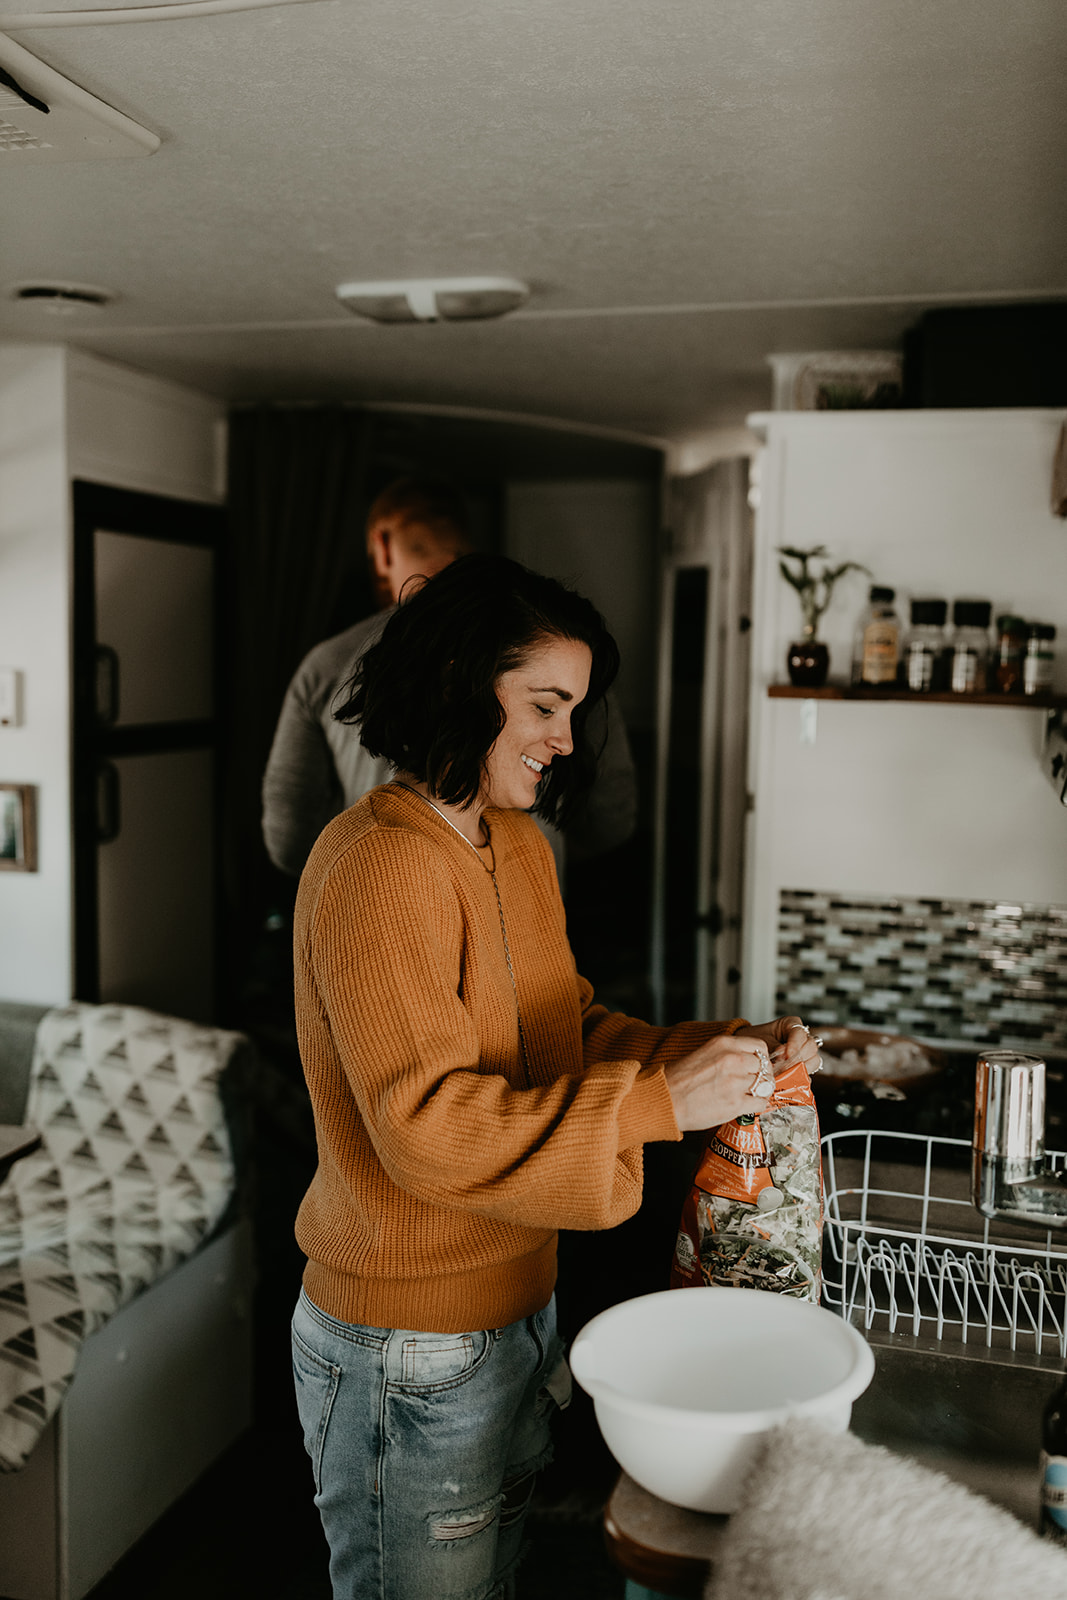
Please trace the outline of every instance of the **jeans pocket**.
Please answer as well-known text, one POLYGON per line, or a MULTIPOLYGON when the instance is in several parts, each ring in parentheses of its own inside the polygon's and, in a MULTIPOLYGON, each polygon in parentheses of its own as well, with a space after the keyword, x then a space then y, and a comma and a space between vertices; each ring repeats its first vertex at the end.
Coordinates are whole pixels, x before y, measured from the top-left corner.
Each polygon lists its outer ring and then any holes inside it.
POLYGON ((560 1411, 566 1410, 571 1405, 573 1388, 571 1372, 567 1361, 561 1353, 558 1361, 546 1379, 542 1391, 548 1395, 560 1411))
POLYGON ((341 1375, 341 1368, 324 1360, 309 1348, 294 1331, 293 1336, 293 1370, 298 1414, 303 1432, 305 1446, 312 1463, 316 1493, 321 1491, 321 1463, 328 1426, 341 1375))
POLYGON ((400 1378, 395 1387, 405 1390, 424 1392, 451 1388, 464 1381, 479 1369, 489 1354, 493 1342, 491 1333, 479 1331, 459 1334, 408 1334, 401 1342, 400 1378))

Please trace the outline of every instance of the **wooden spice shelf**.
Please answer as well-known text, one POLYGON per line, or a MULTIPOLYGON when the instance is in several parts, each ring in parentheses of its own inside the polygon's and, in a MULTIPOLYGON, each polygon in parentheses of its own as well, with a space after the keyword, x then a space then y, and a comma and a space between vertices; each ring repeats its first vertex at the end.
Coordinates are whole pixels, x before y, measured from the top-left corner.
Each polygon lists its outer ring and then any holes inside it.
POLYGON ((982 706, 1036 710, 1053 710, 1067 707, 1067 695, 1046 693, 1033 695, 992 693, 917 692, 899 688, 881 689, 829 684, 817 688, 773 683, 767 690, 768 697, 777 698, 889 702, 904 702, 912 704, 950 704, 958 706, 982 706))

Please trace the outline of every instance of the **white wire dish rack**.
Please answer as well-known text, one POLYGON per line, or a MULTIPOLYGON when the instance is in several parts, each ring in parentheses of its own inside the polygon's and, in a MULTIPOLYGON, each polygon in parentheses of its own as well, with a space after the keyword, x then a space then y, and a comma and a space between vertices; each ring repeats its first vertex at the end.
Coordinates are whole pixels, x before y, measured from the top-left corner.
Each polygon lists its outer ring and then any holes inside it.
MULTIPOLYGON (((917 1344, 953 1345, 1013 1353, 1027 1364, 1067 1360, 1067 1233, 988 1221, 971 1205, 969 1141, 913 1134, 850 1130, 826 1136, 822 1142, 825 1203, 822 1304, 872 1335, 910 1336, 917 1344)), ((1049 1153, 1050 1169, 1065 1170, 1067 1154, 1049 1153)))

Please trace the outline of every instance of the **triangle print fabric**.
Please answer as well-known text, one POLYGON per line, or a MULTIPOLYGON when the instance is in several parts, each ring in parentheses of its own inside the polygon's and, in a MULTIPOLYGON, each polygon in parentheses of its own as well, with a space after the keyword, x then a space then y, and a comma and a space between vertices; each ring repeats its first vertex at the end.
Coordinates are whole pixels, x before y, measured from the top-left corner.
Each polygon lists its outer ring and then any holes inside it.
POLYGON ((220 1077, 243 1036, 127 1006, 73 1004, 50 1012, 39 1022, 25 1120, 42 1131, 42 1149, 16 1163, 0 1188, 0 1471, 22 1466, 72 1380, 80 1343, 122 1306, 192 1253, 218 1222, 234 1189, 233 1161, 219 1088, 220 1077))

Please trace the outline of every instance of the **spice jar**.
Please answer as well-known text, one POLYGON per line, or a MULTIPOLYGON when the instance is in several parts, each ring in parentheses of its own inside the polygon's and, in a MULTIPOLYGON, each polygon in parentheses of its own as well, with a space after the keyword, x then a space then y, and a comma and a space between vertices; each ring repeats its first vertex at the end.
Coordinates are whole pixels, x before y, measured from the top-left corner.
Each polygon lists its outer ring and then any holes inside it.
POLYGON ((1024 665, 1024 692, 1030 695, 1050 692, 1052 684, 1054 661, 1054 640, 1057 632, 1053 625, 1036 623, 1030 625, 1027 649, 1024 665))
POLYGON ((869 592, 869 604, 858 625, 854 646, 852 672, 852 684, 870 687, 890 687, 897 682, 900 655, 900 628, 899 619, 894 609, 895 591, 890 587, 872 586, 869 592))
POLYGON ((903 659, 904 678, 908 688, 914 692, 929 692, 942 687, 945 640, 944 629, 947 613, 947 602, 942 599, 918 599, 911 602, 910 611, 911 627, 904 644, 903 659))
POLYGON ((1000 692, 1009 693, 1023 692, 1024 664, 1027 651, 1029 629, 1024 619, 1011 614, 1004 614, 996 618, 997 638, 994 656, 994 678, 996 687, 1000 692))
POLYGON ((989 629, 992 606, 990 602, 982 600, 957 600, 953 607, 953 632, 951 644, 951 664, 950 687, 953 693, 980 693, 986 690, 990 649, 989 629))

